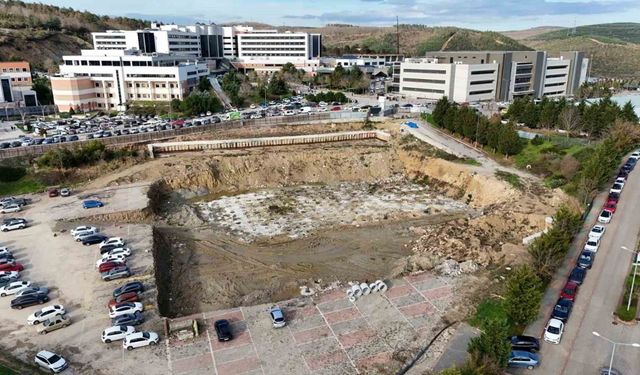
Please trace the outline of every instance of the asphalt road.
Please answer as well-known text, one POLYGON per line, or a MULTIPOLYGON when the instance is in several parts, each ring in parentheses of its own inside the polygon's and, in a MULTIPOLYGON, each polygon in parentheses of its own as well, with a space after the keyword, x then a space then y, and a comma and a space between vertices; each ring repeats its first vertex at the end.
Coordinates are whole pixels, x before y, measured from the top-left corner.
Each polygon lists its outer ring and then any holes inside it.
MULTIPOLYGON (((604 235, 592 269, 588 273, 585 281, 579 290, 572 314, 565 328, 565 332, 559 345, 542 343, 541 354, 542 364, 534 373, 545 374, 574 375, 597 374, 601 367, 608 366, 613 348, 612 344, 592 334, 593 330, 614 341, 626 343, 640 342, 640 325, 629 326, 614 323, 613 313, 620 298, 625 277, 631 271, 632 253, 620 249, 623 245, 632 250, 637 242, 640 225, 640 216, 637 208, 640 201, 640 169, 632 172, 625 186, 616 212, 604 235)), ((545 295, 539 319, 528 328, 527 333, 542 338, 544 326, 561 288, 575 262, 575 257, 588 235, 588 231, 595 222, 606 193, 599 196, 592 212, 572 249, 570 256, 545 295)), ((640 374, 640 349, 627 346, 618 346, 615 353, 613 367, 623 375, 640 374)))

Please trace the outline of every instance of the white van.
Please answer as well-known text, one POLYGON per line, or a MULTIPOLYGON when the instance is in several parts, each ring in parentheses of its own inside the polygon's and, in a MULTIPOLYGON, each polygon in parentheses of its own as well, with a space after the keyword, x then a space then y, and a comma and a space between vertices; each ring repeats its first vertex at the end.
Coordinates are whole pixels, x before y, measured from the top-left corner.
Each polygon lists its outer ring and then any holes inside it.
POLYGON ((303 106, 305 107, 301 107, 299 110, 300 113, 308 113, 312 112, 312 108, 309 106, 303 106))

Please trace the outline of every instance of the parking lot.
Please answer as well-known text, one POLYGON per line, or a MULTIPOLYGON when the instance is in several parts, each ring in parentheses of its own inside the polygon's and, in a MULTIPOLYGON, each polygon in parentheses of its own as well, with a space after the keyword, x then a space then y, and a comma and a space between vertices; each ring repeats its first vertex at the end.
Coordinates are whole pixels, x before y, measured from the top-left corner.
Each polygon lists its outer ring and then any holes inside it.
POLYGON ((0 306, 2 327, 0 341, 4 348, 10 348, 11 354, 31 364, 36 352, 45 349, 61 355, 71 363, 70 369, 64 373, 106 374, 123 373, 133 374, 166 373, 167 364, 164 346, 142 348, 130 352, 123 350, 120 341, 109 344, 101 343, 100 336, 102 330, 111 325, 107 307, 113 289, 129 280, 142 280, 146 287, 141 299, 145 307, 144 315, 146 322, 137 330, 150 330, 162 333, 162 324, 156 311, 155 282, 153 277, 152 240, 152 227, 145 225, 113 225, 95 224, 106 235, 123 237, 133 253, 127 262, 133 273, 131 278, 107 282, 102 281, 95 267, 96 260, 100 257, 97 245, 85 246, 75 241, 67 231, 78 225, 92 223, 56 221, 103 213, 110 213, 138 207, 147 203, 135 203, 146 197, 144 186, 134 186, 92 191, 79 196, 49 198, 44 194, 32 196, 32 203, 21 212, 3 216, 26 217, 30 225, 26 229, 0 233, 0 245, 9 247, 19 263, 25 266, 20 278, 50 289, 49 300, 44 306, 55 304, 63 305, 72 324, 68 327, 57 330, 46 335, 38 335, 34 326, 27 325, 26 317, 43 306, 38 305, 18 310, 10 309, 9 304, 13 296, 4 297, 0 306), (82 210, 81 199, 86 194, 98 197, 105 201, 105 208, 82 210))
POLYGON ((281 329, 272 328, 269 316, 269 304, 199 314, 173 320, 197 319, 204 328, 198 338, 184 342, 171 340, 167 343, 171 374, 320 374, 393 373, 402 365, 396 353, 414 350, 426 345, 436 330, 442 327, 441 317, 452 301, 454 287, 450 279, 434 276, 428 272, 391 281, 389 290, 383 294, 377 293, 361 297, 354 304, 348 300, 342 288, 334 290, 316 297, 302 298, 280 304, 288 322, 287 326, 281 329), (217 341, 213 323, 219 319, 227 319, 231 322, 234 339, 223 343, 217 341))

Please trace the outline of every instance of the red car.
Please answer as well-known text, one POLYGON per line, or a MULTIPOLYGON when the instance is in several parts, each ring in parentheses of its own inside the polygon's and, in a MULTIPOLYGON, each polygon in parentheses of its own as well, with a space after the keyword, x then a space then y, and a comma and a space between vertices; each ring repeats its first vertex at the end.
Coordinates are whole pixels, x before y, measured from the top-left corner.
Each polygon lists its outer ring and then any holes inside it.
POLYGON ((125 262, 118 262, 112 261, 114 262, 106 262, 99 265, 98 270, 100 273, 106 272, 116 267, 126 265, 125 262))
POLYGON ((612 192, 608 194, 607 202, 614 202, 617 204, 619 200, 621 194, 612 192))
POLYGON ((609 201, 603 206, 603 210, 610 211, 611 213, 615 213, 617 208, 617 203, 613 201, 609 201))
POLYGON ((336 106, 332 108, 331 107, 331 111, 341 111, 341 107, 337 106, 336 106))
POLYGON ((563 288, 560 295, 560 298, 565 299, 572 301, 574 301, 577 293, 578 291, 578 284, 577 284, 573 282, 567 282, 563 288))
POLYGON ((118 297, 109 301, 108 306, 110 308, 115 305, 120 303, 127 302, 137 302, 140 300, 138 292, 129 292, 118 296, 118 297))
POLYGON ((57 188, 50 188, 48 191, 48 196, 51 197, 57 197, 59 194, 59 192, 57 188))
POLYGON ((182 120, 178 119, 180 120, 175 120, 171 122, 171 125, 173 129, 178 129, 183 127, 185 122, 186 121, 182 120))
POLYGON ((0 265, 0 271, 13 271, 22 272, 24 269, 23 265, 20 263, 8 263, 0 265))

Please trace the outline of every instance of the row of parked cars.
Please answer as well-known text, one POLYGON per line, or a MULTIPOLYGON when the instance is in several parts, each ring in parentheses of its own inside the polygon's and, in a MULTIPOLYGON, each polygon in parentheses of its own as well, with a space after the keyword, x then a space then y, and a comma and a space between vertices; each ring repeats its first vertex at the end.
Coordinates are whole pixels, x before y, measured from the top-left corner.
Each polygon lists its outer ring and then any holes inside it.
POLYGON ((577 262, 561 292, 558 300, 553 310, 552 315, 545 328, 544 341, 555 344, 559 344, 563 335, 566 323, 571 313, 573 305, 579 289, 586 277, 587 271, 592 268, 595 258, 600 246, 601 240, 606 231, 606 226, 611 220, 616 211, 619 200, 628 176, 634 168, 640 156, 640 152, 634 152, 624 165, 620 169, 615 181, 610 190, 607 200, 603 206, 597 220, 598 224, 594 225, 589 233, 577 262))
MULTIPOLYGON (((108 344, 113 342, 122 340, 123 349, 131 350, 145 346, 158 344, 159 336, 156 332, 138 331, 134 328, 144 322, 144 306, 140 299, 140 295, 144 290, 143 284, 135 280, 115 289, 112 294, 113 299, 108 302, 108 315, 111 320, 112 325, 104 329, 101 335, 101 341, 108 344)), ((75 240, 86 246, 97 244, 101 256, 95 264, 102 280, 107 281, 128 277, 132 274, 126 262, 132 254, 132 250, 126 246, 125 240, 119 237, 107 237, 100 233, 99 229, 93 226, 83 225, 69 231, 75 240)))

